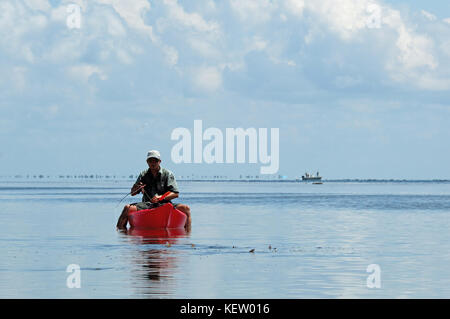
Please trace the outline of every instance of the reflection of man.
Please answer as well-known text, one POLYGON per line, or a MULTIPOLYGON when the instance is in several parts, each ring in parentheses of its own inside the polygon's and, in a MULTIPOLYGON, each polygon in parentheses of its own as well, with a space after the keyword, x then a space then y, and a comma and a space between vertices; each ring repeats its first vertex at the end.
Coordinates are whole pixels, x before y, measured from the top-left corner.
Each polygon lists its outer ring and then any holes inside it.
MULTIPOLYGON (((172 199, 177 198, 179 193, 177 184, 173 173, 166 169, 160 166, 161 161, 159 151, 153 150, 148 152, 147 157, 147 163, 149 168, 141 172, 131 190, 131 195, 134 196, 142 192, 143 194, 142 202, 126 205, 123 210, 118 220, 117 225, 117 229, 126 229, 128 218, 128 213, 131 212, 152 208, 152 204, 158 202, 160 197, 165 193, 170 192, 160 203, 169 203, 172 199)), ((185 227, 188 231, 190 229, 191 221, 190 209, 188 205, 172 203, 174 207, 186 214, 187 216, 185 227)))

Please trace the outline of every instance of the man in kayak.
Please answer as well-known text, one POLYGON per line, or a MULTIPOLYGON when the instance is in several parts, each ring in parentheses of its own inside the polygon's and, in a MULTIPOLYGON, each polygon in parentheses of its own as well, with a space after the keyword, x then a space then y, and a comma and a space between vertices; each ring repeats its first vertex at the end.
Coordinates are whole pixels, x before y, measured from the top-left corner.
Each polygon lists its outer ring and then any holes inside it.
MULTIPOLYGON (((141 172, 135 183, 131 189, 131 195, 134 196, 142 192, 143 194, 142 202, 135 203, 126 205, 123 210, 118 220, 117 225, 117 229, 126 229, 128 218, 128 213, 140 210, 148 209, 153 207, 155 203, 158 203, 162 195, 168 192, 170 192, 160 203, 165 203, 169 202, 173 199, 177 198, 179 193, 177 184, 174 176, 172 172, 160 166, 161 160, 160 154, 157 150, 148 151, 147 158, 147 163, 149 168, 141 172)), ((191 221, 191 217, 189 205, 172 203, 174 207, 186 214, 187 218, 185 226, 186 230, 190 231, 191 221)))

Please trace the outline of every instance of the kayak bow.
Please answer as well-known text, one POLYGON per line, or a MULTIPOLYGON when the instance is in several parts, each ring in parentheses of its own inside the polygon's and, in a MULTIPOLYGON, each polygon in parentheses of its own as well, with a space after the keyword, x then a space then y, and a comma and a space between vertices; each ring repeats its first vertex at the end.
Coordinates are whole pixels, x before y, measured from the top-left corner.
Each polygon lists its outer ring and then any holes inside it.
POLYGON ((154 208, 131 212, 128 213, 128 218, 131 228, 143 229, 154 228, 184 228, 187 218, 187 216, 182 212, 173 207, 172 203, 167 203, 155 208, 154 208))

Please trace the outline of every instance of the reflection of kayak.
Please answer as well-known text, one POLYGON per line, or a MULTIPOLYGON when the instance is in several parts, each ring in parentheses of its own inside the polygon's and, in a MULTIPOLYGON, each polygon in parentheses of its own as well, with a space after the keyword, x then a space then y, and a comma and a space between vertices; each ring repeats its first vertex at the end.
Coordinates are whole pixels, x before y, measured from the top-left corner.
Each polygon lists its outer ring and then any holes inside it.
POLYGON ((179 210, 175 209, 171 203, 167 203, 159 207, 132 212, 128 214, 128 218, 131 228, 137 229, 172 228, 184 228, 186 221, 187 217, 184 213, 179 210))
POLYGON ((134 236, 138 236, 151 239, 152 238, 172 238, 183 237, 187 234, 185 229, 183 228, 146 228, 148 229, 142 228, 130 228, 127 234, 134 236))
POLYGON ((139 239, 139 243, 144 244, 170 244, 172 245, 177 243, 177 238, 185 237, 187 234, 185 228, 130 228, 127 233, 127 234, 139 239))

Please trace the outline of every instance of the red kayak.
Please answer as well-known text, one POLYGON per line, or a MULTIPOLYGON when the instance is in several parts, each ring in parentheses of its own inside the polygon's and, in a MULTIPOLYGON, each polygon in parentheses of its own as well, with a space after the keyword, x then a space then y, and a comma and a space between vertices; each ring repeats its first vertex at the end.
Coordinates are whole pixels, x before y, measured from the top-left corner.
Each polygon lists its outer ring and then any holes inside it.
POLYGON ((182 212, 173 207, 172 203, 167 203, 159 207, 150 209, 149 209, 132 212, 128 214, 128 218, 131 228, 140 229, 169 228, 184 228, 187 218, 187 216, 182 212))

